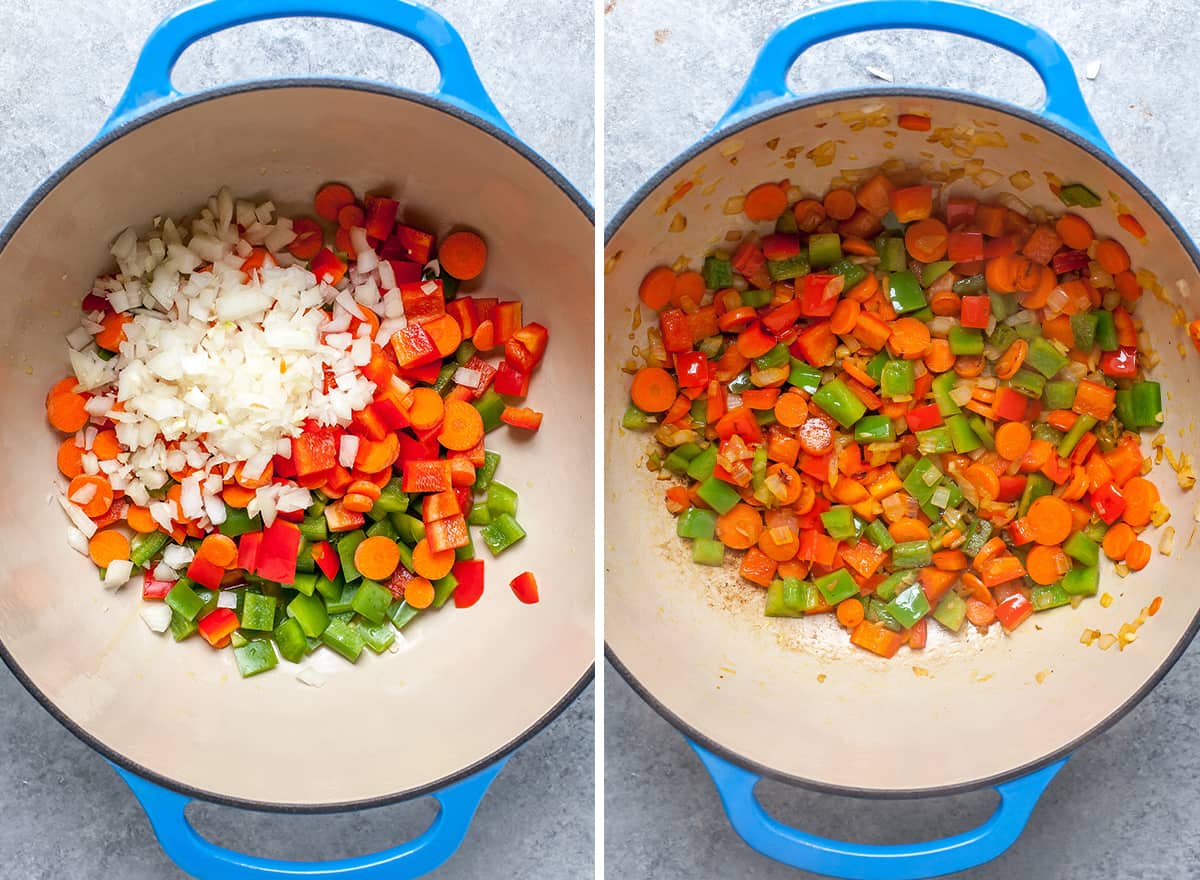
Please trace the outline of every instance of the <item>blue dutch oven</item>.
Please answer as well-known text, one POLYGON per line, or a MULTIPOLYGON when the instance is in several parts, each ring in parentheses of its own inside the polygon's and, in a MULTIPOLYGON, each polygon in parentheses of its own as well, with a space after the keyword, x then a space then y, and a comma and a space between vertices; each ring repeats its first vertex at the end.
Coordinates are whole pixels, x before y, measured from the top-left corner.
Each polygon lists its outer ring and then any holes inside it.
POLYGON ((0 265, 7 319, 0 331, 0 485, 0 652, 17 677, 56 718, 112 762, 144 807, 164 849, 184 870, 201 878, 412 878, 437 868, 456 851, 483 795, 511 752, 555 718, 590 680, 593 660, 593 481, 579 470, 592 456, 594 226, 590 205, 566 180, 515 136, 485 92, 458 33, 436 13, 400 0, 216 0, 173 15, 150 36, 118 108, 98 136, 29 198, 0 235, 0 265), (467 223, 487 235, 491 260, 480 285, 492 296, 522 297, 526 318, 550 326, 553 339, 536 383, 539 406, 550 414, 535 443, 499 445, 510 482, 521 487, 527 541, 487 567, 490 589, 471 611, 445 609, 406 628, 403 651, 332 669, 322 687, 305 687, 286 668, 242 682, 230 658, 195 639, 176 644, 139 622, 137 588, 104 592, 87 560, 67 551, 62 513, 49 504, 57 440, 42 416, 45 389, 68 371, 64 335, 78 320, 78 304, 95 276, 110 270, 109 242, 127 225, 145 233, 155 217, 193 214, 224 184, 238 197, 273 200, 287 213, 311 213, 312 194, 328 180, 342 180, 359 192, 388 192, 400 200, 405 221, 444 235, 453 223, 467 223), (331 78, 255 81, 181 97, 169 77, 180 54, 196 40, 235 25, 290 16, 335 17, 380 26, 419 42, 436 61, 442 80, 429 96, 379 83, 331 78), (242 855, 200 838, 183 811, 192 798, 253 809, 305 813, 365 808, 430 795, 441 807, 432 827, 414 841, 371 856, 321 863, 274 861, 242 855), (535 570, 545 586, 541 604, 523 607, 502 585, 525 568, 535 570))
MULTIPOLYGON (((619 427, 628 392, 627 370, 649 322, 636 306, 639 281, 655 265, 698 268, 700 255, 734 247, 742 228, 741 197, 759 182, 786 179, 799 193, 822 194, 832 185, 851 186, 879 169, 940 182, 944 193, 999 201, 1024 213, 1063 210, 1049 182, 1082 182, 1103 198, 1101 206, 1083 210, 1100 237, 1116 237, 1156 277, 1163 295, 1143 297, 1137 309, 1159 358, 1153 372, 1168 395, 1169 442, 1194 443, 1196 376, 1172 299, 1186 308, 1185 292, 1200 290, 1200 254, 1162 203, 1112 154, 1087 110, 1067 55, 1044 31, 984 8, 948 0, 874 0, 824 6, 800 16, 767 40, 742 91, 713 131, 647 182, 608 225, 606 252, 606 636, 608 657, 638 692, 687 737, 714 781, 732 826, 751 847, 773 859, 811 872, 858 880, 909 880, 965 870, 999 856, 1018 838, 1041 794, 1075 749, 1124 715, 1164 676, 1197 631, 1200 595, 1187 587, 1199 552, 1178 542, 1171 558, 1156 555, 1150 570, 1120 580, 1107 570, 1100 588, 1117 597, 1109 609, 1093 601, 1040 616, 1014 633, 953 635, 931 625, 928 648, 885 661, 855 649, 829 615, 803 620, 764 618, 761 592, 739 580, 735 571, 693 566, 644 464, 648 438, 619 427), (1045 86, 1046 102, 1037 113, 957 90, 886 87, 797 96, 787 86, 787 74, 801 52, 831 38, 894 27, 944 31, 993 43, 1032 64, 1045 86), (888 798, 946 795, 991 786, 1002 795, 998 808, 982 826, 952 837, 906 845, 863 845, 824 839, 771 819, 755 798, 754 788, 763 776, 835 794, 888 798), (1123 652, 1081 645, 1084 627, 1115 633, 1161 593, 1165 603, 1123 652), (1146 228, 1146 240, 1135 239, 1116 221, 1119 212, 1133 213, 1146 228), (930 131, 902 130, 897 116, 910 113, 931 117, 930 131)), ((1165 467, 1150 475, 1177 516, 1193 508, 1165 467)))

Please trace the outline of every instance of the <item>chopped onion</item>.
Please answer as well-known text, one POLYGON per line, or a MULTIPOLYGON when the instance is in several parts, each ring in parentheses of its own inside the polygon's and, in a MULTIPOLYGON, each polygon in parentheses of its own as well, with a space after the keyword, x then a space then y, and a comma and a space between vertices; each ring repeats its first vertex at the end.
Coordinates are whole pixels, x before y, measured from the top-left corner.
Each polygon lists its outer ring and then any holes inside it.
POLYGON ((221 497, 215 494, 205 495, 204 502, 205 513, 210 521, 214 526, 218 526, 225 522, 227 515, 226 507, 221 497))
POLYGON ((83 484, 70 495, 70 501, 82 507, 88 505, 95 497, 97 493, 97 486, 90 481, 83 484))
POLYGON ((392 291, 396 286, 394 271, 389 260, 380 260, 378 266, 378 274, 380 281, 380 286, 386 291, 392 291))
POLYGON ((157 633, 162 633, 169 629, 172 617, 172 609, 164 602, 143 602, 138 615, 150 629, 157 633))
POLYGON ((179 573, 165 562, 160 561, 155 567, 152 574, 155 580, 166 582, 171 582, 179 579, 179 573))
POLYGON ((64 495, 58 494, 56 498, 66 513, 72 524, 89 539, 96 533, 97 527, 93 520, 84 513, 81 508, 69 501, 64 495))
POLYGON ((89 545, 88 538, 76 526, 68 526, 67 531, 67 541, 68 545, 77 552, 85 556, 89 556, 89 545))
POLYGON ((339 446, 338 461, 341 466, 348 469, 352 469, 356 458, 359 447, 359 439, 356 435, 350 434, 344 434, 340 437, 339 446))
POLYGON ((200 517, 204 513, 203 501, 198 478, 195 474, 184 479, 181 483, 180 503, 184 517, 190 520, 200 517))
POLYGON ((178 571, 185 570, 195 556, 195 552, 185 544, 178 544, 170 543, 164 549, 162 555, 162 561, 172 568, 178 571))
POLYGON ((131 561, 118 559, 109 563, 102 583, 106 588, 117 589, 129 581, 133 572, 133 566, 131 561))
POLYGON ((471 369, 464 367, 458 367, 453 375, 453 380, 458 384, 472 388, 476 388, 480 381, 482 374, 479 370, 471 369))

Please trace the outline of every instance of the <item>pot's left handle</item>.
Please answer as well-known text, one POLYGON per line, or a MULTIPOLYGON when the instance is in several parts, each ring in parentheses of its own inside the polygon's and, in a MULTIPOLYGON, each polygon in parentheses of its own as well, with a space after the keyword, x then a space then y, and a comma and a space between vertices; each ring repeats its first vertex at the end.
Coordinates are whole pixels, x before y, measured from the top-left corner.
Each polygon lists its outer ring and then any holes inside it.
POLYGON ((209 0, 169 16, 150 35, 140 55, 126 91, 102 129, 102 135, 153 106, 179 96, 171 81, 171 71, 183 52, 199 39, 241 24, 288 17, 317 17, 341 19, 373 25, 401 34, 419 43, 433 57, 442 78, 432 95, 482 119, 511 135, 512 131, 484 89, 461 36, 441 15, 426 7, 403 0, 209 0))
POLYGON ((796 868, 845 880, 921 880, 973 868, 1001 855, 1018 839, 1041 795, 1067 759, 1063 759, 1019 779, 996 786, 1002 801, 990 818, 980 827, 951 837, 906 845, 865 845, 826 839, 786 826, 767 815, 753 793, 760 777, 715 755, 689 740, 714 782, 732 826, 747 844, 767 857, 796 868))
POLYGON ((185 809, 191 798, 163 788, 119 767, 113 766, 131 789, 143 807, 163 850, 184 871, 200 880, 289 880, 327 878, 344 880, 411 880, 431 872, 447 861, 457 850, 489 785, 505 764, 504 758, 469 777, 431 794, 438 801, 439 811, 431 827, 414 840, 381 852, 360 857, 323 862, 283 861, 244 855, 211 843, 199 835, 187 820, 185 809))

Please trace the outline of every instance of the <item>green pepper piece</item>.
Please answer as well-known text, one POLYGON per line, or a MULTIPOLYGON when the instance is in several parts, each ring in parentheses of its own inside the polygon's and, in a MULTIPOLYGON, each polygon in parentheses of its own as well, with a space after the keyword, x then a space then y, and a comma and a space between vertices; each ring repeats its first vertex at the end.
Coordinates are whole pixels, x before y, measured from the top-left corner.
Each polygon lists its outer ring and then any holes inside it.
POLYGON ((900 632, 903 628, 899 622, 889 614, 886 602, 875 596, 871 596, 867 604, 865 616, 866 620, 879 623, 896 632, 900 632))
POLYGON ((301 535, 300 543, 297 551, 296 568, 297 572, 304 573, 311 573, 316 571, 316 564, 312 552, 312 544, 301 535))
POLYGON ((1148 427, 1153 428, 1161 427, 1164 418, 1161 389, 1160 383, 1151 381, 1136 382, 1131 388, 1132 398, 1132 413, 1139 429, 1148 427))
POLYGON ((1071 596, 1059 583, 1048 585, 1036 585, 1031 589, 1030 600, 1035 612, 1044 611, 1070 604, 1071 596))
POLYGON ((998 323, 997 329, 1002 326, 1007 327, 1012 331, 1015 339, 1017 334, 1016 329, 1002 322, 1018 312, 1020 307, 1015 297, 1010 294, 1001 294, 989 290, 991 314, 998 323))
POLYGON ((1080 183, 1073 183, 1062 186, 1058 193, 1058 197, 1063 204, 1072 207, 1076 206, 1085 208, 1098 207, 1101 203, 1100 197, 1095 194, 1091 189, 1080 183))
POLYGON ((1039 498, 1051 493, 1054 487, 1053 482, 1043 474, 1036 472, 1028 475, 1027 481, 1018 506, 1018 516, 1025 516, 1033 502, 1039 498))
POLYGON ((1012 389, 1028 397, 1036 399, 1041 397, 1045 386, 1045 378, 1041 375, 1032 371, 1022 368, 1010 379, 1010 385, 1012 389))
POLYGON ((373 511, 380 511, 385 514, 407 511, 411 500, 409 495, 402 490, 402 477, 393 477, 381 491, 380 497, 374 503, 373 511))
POLYGON ((1036 422, 1032 428, 1032 433, 1034 438, 1046 441, 1052 445, 1057 447, 1064 437, 1064 433, 1045 422, 1036 422))
POLYGON ((882 375, 884 368, 891 359, 886 348, 876 353, 867 363, 866 368, 866 372, 877 382, 881 380, 882 375))
POLYGON ((1095 341, 1103 352, 1116 351, 1120 346, 1117 338, 1114 320, 1111 312, 1106 310, 1094 311, 1096 318, 1095 341))
POLYGON ((705 257, 702 273, 707 290, 716 290, 731 286, 733 282, 733 275, 732 266, 729 260, 720 258, 714 255, 705 257))
POLYGON ((493 481, 490 485, 486 499, 486 506, 494 518, 501 514, 505 513, 515 516, 517 512, 518 495, 515 490, 497 481, 493 481))
POLYGON ((344 582, 340 573, 336 575, 334 579, 329 579, 322 573, 317 573, 317 577, 315 585, 315 593, 327 600, 340 598, 344 582))
MULTIPOLYGON (((789 384, 811 395, 819 388, 823 372, 801 360, 791 358, 791 369, 788 380, 789 384)), ((734 391, 731 382, 730 392, 734 391)))
POLYGON ((918 442, 918 450, 924 455, 930 455, 950 452, 954 450, 954 442, 948 426, 944 425, 914 432, 918 442))
POLYGON ((324 601, 318 596, 307 596, 303 594, 298 594, 287 604, 286 613, 297 622, 305 636, 315 638, 320 636, 329 622, 329 615, 324 601))
POLYGON ((718 513, 722 515, 729 512, 741 499, 736 489, 732 486, 722 481, 713 475, 701 482, 696 490, 699 497, 718 513))
POLYGON ((976 435, 967 418, 962 413, 945 417, 946 429, 949 433, 953 446, 954 451, 959 454, 965 454, 981 447, 982 443, 976 435))
POLYGON ((909 270, 894 271, 889 275, 887 289, 887 297, 897 315, 901 315, 923 309, 927 304, 923 290, 915 277, 909 270))
POLYGON ((849 290, 866 278, 867 272, 861 266, 846 259, 841 259, 829 266, 829 273, 841 275, 844 279, 844 290, 849 290))
POLYGON ((686 473, 694 480, 704 480, 710 478, 714 472, 718 449, 717 444, 713 443, 701 451, 687 466, 686 473))
POLYGON ((985 449, 989 451, 995 451, 994 435, 984 419, 975 413, 968 417, 968 422, 972 430, 985 449))
POLYGON ((273 636, 281 655, 290 662, 297 663, 307 654, 307 641, 306 636, 298 620, 292 617, 287 617, 276 626, 273 636))
POLYGON ((793 210, 786 210, 776 219, 775 232, 782 234, 798 234, 799 230, 793 210))
POLYGON ((935 261, 924 266, 922 270, 921 279, 920 279, 922 286, 928 288, 952 269, 955 264, 953 261, 935 261))
POLYGON ((694 443, 688 442, 674 449, 664 462, 664 467, 678 474, 686 473, 687 466, 701 451, 700 447, 694 443))
POLYGON ((172 615, 170 625, 170 630, 175 641, 182 641, 196 632, 198 627, 195 621, 180 614, 176 611, 172 610, 172 615))
POLYGON ((1028 341, 1041 336, 1041 326, 1036 322, 1028 322, 1020 324, 1014 326, 1018 338, 1028 341))
POLYGON ((875 594, 885 602, 893 600, 899 592, 905 589, 916 581, 916 574, 911 571, 899 571, 889 575, 875 587, 875 594))
POLYGON ((843 600, 859 593, 859 588, 846 569, 841 568, 821 577, 817 578, 813 582, 828 605, 835 606, 843 600))
POLYGON ((472 535, 468 529, 468 542, 464 545, 455 549, 455 557, 456 561, 472 560, 475 559, 475 549, 472 535))
POLYGON ((955 281, 952 287, 953 292, 960 295, 970 295, 982 293, 986 288, 985 278, 983 274, 976 274, 978 275, 967 276, 955 281))
POLYGON ((692 550, 693 563, 711 566, 721 566, 724 562, 724 552, 725 548, 723 543, 714 539, 698 538, 693 541, 692 550))
POLYGON ((1057 446, 1057 454, 1063 457, 1069 456, 1083 436, 1092 430, 1099 420, 1087 414, 1081 414, 1057 446))
POLYGON ((385 619, 385 615, 393 600, 391 591, 375 581, 364 579, 355 593, 350 606, 353 610, 374 624, 382 623, 385 619))
POLYGON ((987 338, 987 345, 992 348, 1001 353, 1007 350, 1009 346, 1019 338, 1015 330, 1007 324, 997 324, 994 330, 987 338))
POLYGON ((359 579, 361 575, 354 564, 354 555, 357 548, 367 537, 366 532, 360 529, 344 533, 337 544, 337 551, 339 556, 341 571, 345 580, 349 582, 359 579))
POLYGON ((328 539, 327 521, 323 515, 306 516, 298 526, 302 537, 306 540, 312 542, 324 541, 328 539))
POLYGON ((1099 568, 1095 566, 1085 566, 1081 565, 1068 571, 1060 583, 1063 589, 1072 596, 1076 595, 1087 596, 1095 595, 1098 590, 1099 578, 1099 568))
POLYGON ((905 490, 920 503, 927 502, 932 494, 936 486, 942 478, 942 474, 931 458, 919 458, 911 467, 908 473, 902 478, 905 490))
POLYGON ((948 630, 956 633, 960 631, 965 619, 966 609, 966 603, 964 599, 952 590, 944 595, 932 613, 932 617, 948 630))
POLYGON ((1117 389, 1115 393, 1115 405, 1114 414, 1124 427, 1124 428, 1135 432, 1138 428, 1137 419, 1133 407, 1133 394, 1131 389, 1117 389))
POLYGON ((450 360, 442 365, 436 377, 432 386, 433 390, 444 397, 454 386, 453 376, 459 366, 454 360, 450 360))
POLYGON ((915 387, 915 370, 913 361, 904 359, 890 360, 885 364, 881 373, 880 384, 880 395, 889 398, 893 398, 912 395, 915 387))
POLYGON ((961 413, 961 409, 954 401, 950 394, 956 383, 958 377, 951 371, 937 375, 932 381, 931 390, 934 402, 937 404, 940 415, 944 418, 950 415, 961 413))
POLYGON ((243 646, 234 648, 235 659, 241 676, 245 678, 262 673, 276 667, 279 662, 272 642, 266 639, 253 639, 243 646))
POLYGON ((330 616, 350 612, 353 610, 353 600, 358 590, 358 584, 346 582, 342 584, 342 589, 339 596, 331 599, 327 598, 324 603, 327 611, 330 616))
POLYGON ((894 568, 901 569, 911 569, 920 568, 930 565, 932 561, 932 549, 929 540, 918 540, 896 544, 892 551, 892 563, 894 568))
POLYGON ((1070 409, 1073 404, 1076 392, 1076 384, 1069 380, 1056 380, 1045 383, 1042 395, 1042 401, 1047 409, 1070 409))
POLYGON ((820 514, 821 521, 829 536, 839 541, 846 541, 854 537, 857 531, 854 521, 854 514, 852 509, 845 505, 837 505, 820 514))
POLYGON ((314 594, 317 582, 320 576, 317 572, 308 573, 298 572, 293 582, 290 586, 299 592, 310 596, 314 594))
POLYGON ((863 535, 877 547, 884 551, 890 550, 895 546, 895 542, 882 519, 875 519, 864 528, 863 535))
POLYGON ((1110 527, 1097 516, 1094 513, 1085 526, 1081 533, 1092 541, 1098 544, 1102 543, 1105 536, 1110 527))
POLYGON ((730 393, 739 394, 754 387, 750 370, 748 369, 742 371, 727 383, 727 388, 730 393))
MULTIPOLYGON (((425 530, 424 523, 419 519, 407 513, 395 513, 388 516, 400 540, 407 544, 414 546, 425 537, 425 530)), ((477 504, 476 507, 487 507, 483 504, 477 504)))
POLYGON ((399 541, 399 535, 389 517, 385 517, 367 528, 366 533, 368 537, 374 537, 381 536, 393 541, 399 541))
POLYGON ((472 404, 481 415, 485 433, 489 432, 502 425, 501 416, 506 405, 503 398, 493 389, 489 388, 481 397, 472 404))
POLYGON ((401 630, 419 614, 420 610, 403 601, 398 601, 393 604, 389 610, 388 615, 393 625, 397 630, 401 630))
POLYGON ((760 371, 782 366, 789 363, 789 353, 787 347, 781 344, 777 344, 765 354, 755 359, 754 364, 760 371))
POLYGON ((714 539, 717 517, 714 511, 690 506, 677 517, 677 535, 684 538, 695 539, 714 539))
POLYGON ((247 533, 260 531, 264 528, 260 516, 250 517, 245 509, 232 507, 227 505, 225 510, 226 518, 218 527, 220 533, 229 537, 235 538, 247 533))
POLYGON ((812 402, 832 417, 844 428, 851 428, 866 412, 866 405, 839 379, 835 379, 817 390, 812 396, 812 402))
POLYGON ((352 663, 356 662, 365 644, 365 639, 360 631, 349 623, 336 619, 331 621, 321 635, 323 643, 352 663))
POLYGON ((961 548, 968 557, 973 558, 980 552, 985 544, 994 534, 994 527, 990 521, 982 519, 975 519, 968 530, 964 542, 961 548))
POLYGON ((195 620, 204 607, 204 600, 181 578, 165 596, 165 601, 174 613, 189 621, 195 620))
POLYGON ((1070 362, 1068 356, 1061 353, 1053 343, 1039 335, 1029 341, 1026 363, 1040 373, 1047 379, 1051 379, 1065 366, 1070 362))
POLYGON ((743 305, 751 308, 758 309, 767 305, 772 301, 774 294, 772 290, 744 290, 741 295, 743 305))
POLYGON ((913 584, 897 595, 886 607, 887 612, 905 628, 910 628, 930 613, 931 608, 921 584, 913 584))
POLYGON ((836 233, 814 233, 809 237, 808 246, 808 257, 810 264, 814 267, 822 267, 834 264, 843 259, 840 234, 836 233))
POLYGON ((131 547, 130 560, 135 567, 144 567, 165 548, 171 537, 164 532, 157 531, 150 533, 136 533, 131 540, 131 547))
POLYGON ((628 430, 640 430, 646 428, 649 424, 649 417, 647 413, 641 410, 632 403, 629 403, 622 418, 622 427, 628 430))
POLYGON ((752 480, 751 485, 754 492, 761 492, 765 487, 765 482, 768 459, 766 445, 756 447, 753 456, 751 468, 752 480))
POLYGON ((395 628, 386 620, 378 624, 372 624, 366 621, 358 621, 354 625, 361 635, 367 648, 376 654, 380 654, 392 645, 395 640, 395 628))
POLYGON ((855 441, 861 444, 876 442, 894 442, 896 438, 895 430, 893 421, 885 415, 877 414, 863 416, 855 425, 854 433, 855 441))
POLYGON ((984 349, 984 340, 982 330, 974 328, 965 328, 956 325, 951 327, 948 334, 948 342, 951 353, 955 355, 973 356, 982 354, 984 349))
POLYGON ((452 596, 458 585, 458 581, 453 573, 449 573, 443 577, 433 581, 435 592, 433 603, 433 608, 441 608, 452 596))
POLYGON ((466 364, 477 352, 477 348, 470 339, 465 339, 456 350, 454 355, 454 359, 460 366, 466 364))
POLYGON ((1099 318, 1095 312, 1084 312, 1071 315, 1069 319, 1073 337, 1075 349, 1086 353, 1091 351, 1095 344, 1095 335, 1099 318))
POLYGON ((501 457, 498 453, 489 450, 484 452, 484 464, 477 472, 473 487, 476 492, 484 492, 488 490, 494 478, 501 461, 501 457))
POLYGON ((880 252, 880 270, 887 272, 898 272, 906 269, 908 257, 903 239, 898 237, 888 237, 883 240, 880 252))
POLYGON ((724 349, 724 345, 723 336, 719 335, 703 338, 697 345, 697 349, 706 355, 710 361, 719 359, 724 349))
POLYGON ((807 274, 809 270, 809 264, 807 258, 804 254, 799 254, 780 261, 768 261, 767 265, 768 273, 772 280, 779 281, 796 278, 807 274))
POLYGON ((480 526, 488 525, 492 521, 492 517, 486 505, 482 504, 475 504, 467 514, 466 519, 469 525, 480 526))
POLYGON ((805 612, 802 607, 795 607, 803 603, 803 592, 802 583, 797 579, 789 578, 786 580, 774 579, 768 587, 764 615, 771 617, 803 617, 805 612), (794 595, 792 603, 788 601, 789 582, 795 586, 790 587, 794 595))
POLYGON ((526 536, 526 532, 511 514, 502 513, 495 517, 492 523, 482 528, 480 535, 492 555, 496 556, 526 536))
POLYGON ((1076 532, 1070 536, 1063 546, 1064 552, 1070 557, 1087 566, 1095 566, 1099 565, 1100 544, 1090 538, 1082 532, 1076 532))

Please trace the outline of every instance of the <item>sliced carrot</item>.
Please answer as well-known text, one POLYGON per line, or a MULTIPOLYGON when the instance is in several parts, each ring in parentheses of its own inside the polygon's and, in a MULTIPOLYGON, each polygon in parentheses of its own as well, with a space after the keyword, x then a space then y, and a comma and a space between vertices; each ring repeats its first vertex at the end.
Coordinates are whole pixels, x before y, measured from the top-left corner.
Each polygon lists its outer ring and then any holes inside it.
POLYGON ((865 615, 862 602, 855 598, 848 598, 838 604, 836 614, 838 622, 848 629, 854 628, 863 621, 865 615))
POLYGON ((861 312, 861 305, 853 299, 842 299, 835 308, 830 320, 830 328, 836 335, 845 335, 851 333, 856 325, 858 316, 861 312))
POLYGON ((361 207, 356 204, 352 203, 343 206, 338 212, 336 219, 339 227, 348 230, 355 227, 363 227, 365 222, 365 213, 361 207))
POLYGON ((666 266, 659 266, 650 270, 641 282, 639 289, 639 297, 650 309, 660 310, 670 303, 674 289, 676 278, 676 273, 666 266))
POLYGON ((1131 526, 1123 522, 1117 522, 1104 535, 1102 547, 1107 557, 1114 561, 1123 560, 1136 539, 1136 535, 1131 526))
POLYGON ((246 488, 234 483, 225 486, 222 492, 222 500, 227 505, 239 509, 244 509, 255 496, 255 490, 246 488))
POLYGON ((771 221, 777 220, 788 207, 787 196, 784 188, 774 183, 765 183, 755 187, 746 194, 743 206, 743 210, 747 218, 754 222, 771 221))
POLYGON ((121 451, 121 446, 117 439, 115 431, 110 428, 97 433, 92 445, 92 451, 96 456, 98 460, 115 460, 121 451))
POLYGON ((1159 492, 1153 483, 1141 477, 1133 477, 1124 484, 1121 490, 1126 503, 1122 518, 1124 522, 1135 528, 1143 527, 1149 524, 1153 505, 1159 501, 1159 492))
POLYGON ((363 576, 372 580, 381 581, 391 576, 400 563, 400 553, 396 542, 382 534, 367 538, 358 545, 354 553, 354 565, 363 576))
POLYGON ((441 357, 445 358, 453 355, 463 340, 460 324, 450 314, 444 314, 422 324, 423 328, 433 341, 441 357))
POLYGON ((375 482, 363 479, 357 479, 347 487, 347 493, 353 493, 365 496, 374 501, 378 500, 382 493, 381 487, 375 482))
POLYGON ((484 429, 482 418, 478 410, 470 404, 459 400, 449 400, 445 402, 441 430, 438 439, 442 446, 453 451, 465 451, 471 449, 483 439, 484 429))
POLYGON ((1041 545, 1057 545, 1065 541, 1070 534, 1072 526, 1072 515, 1068 504, 1057 496, 1047 495, 1036 499, 1030 507, 1027 517, 1034 540, 1041 545))
POLYGON ((266 486, 272 481, 274 474, 274 470, 273 461, 270 461, 259 476, 252 479, 245 476, 243 474, 245 463, 239 464, 236 469, 234 474, 236 482, 245 489, 257 489, 266 486))
POLYGON ((794 558, 799 548, 799 536, 795 529, 784 526, 779 526, 765 530, 759 535, 758 547, 767 557, 777 562, 781 562, 794 558))
POLYGON ((1058 546, 1035 545, 1028 553, 1025 564, 1028 575, 1036 583, 1042 585, 1049 585, 1058 582, 1070 568, 1070 563, 1063 549, 1058 546))
POLYGON ((495 346, 495 330, 493 322, 489 319, 480 322, 473 335, 472 341, 478 351, 486 353, 491 351, 495 346))
POLYGON ((455 551, 452 549, 436 552, 431 549, 427 539, 423 539, 414 546, 412 555, 414 571, 419 575, 432 581, 440 579, 450 572, 455 561, 455 551))
POLYGON ((898 543, 923 540, 928 540, 931 534, 928 526, 916 519, 906 517, 897 520, 890 525, 888 530, 894 540, 898 543))
POLYGON ((82 457, 84 450, 75 445, 75 436, 69 436, 61 442, 56 457, 57 467, 64 476, 71 478, 77 476, 83 472, 82 457))
POLYGON ((928 218, 910 224, 905 231, 905 245, 912 258, 924 263, 939 261, 945 256, 948 242, 948 230, 943 222, 935 218, 928 218))
POLYGON ((966 600, 966 618, 977 627, 986 628, 996 621, 995 613, 992 607, 979 599, 973 597, 966 600))
POLYGON ((997 377, 1001 379, 1011 379, 1023 364, 1028 351, 1028 343, 1022 339, 1018 339, 1011 344, 997 362, 994 371, 997 377))
POLYGON ((372 510, 374 506, 374 502, 369 496, 357 493, 350 492, 346 492, 342 499, 342 505, 346 511, 354 513, 366 513, 372 510))
POLYGON ((1129 255, 1125 248, 1117 241, 1110 239, 1100 240, 1096 245, 1095 254, 1096 260, 1104 271, 1114 275, 1129 269, 1131 264, 1129 255))
POLYGON ((431 605, 435 597, 435 589, 430 581, 424 577, 414 577, 407 581, 404 588, 404 599, 406 603, 417 609, 425 609, 431 605))
POLYGON ((483 239, 475 233, 468 231, 458 231, 447 236, 438 247, 438 258, 442 267, 452 277, 462 280, 472 280, 483 272, 487 258, 487 246, 483 239))
POLYGON ((1021 422, 1005 422, 998 427, 995 434, 995 443, 996 451, 1001 457, 1010 461, 1015 461, 1023 457, 1028 450, 1032 441, 1032 433, 1029 427, 1021 422))
POLYGON ((355 458, 354 465, 356 469, 373 473, 392 466, 399 456, 400 449, 399 440, 396 434, 390 432, 382 441, 371 441, 364 438, 360 438, 359 448, 355 458))
POLYGON ((195 556, 223 568, 230 568, 238 559, 238 548, 233 539, 216 531, 204 538, 195 556))
POLYGON ((706 287, 703 276, 699 273, 694 271, 687 271, 679 274, 675 280, 671 297, 671 302, 677 306, 682 306, 686 300, 694 306, 698 306, 706 291, 706 287))
POLYGON ((994 469, 983 464, 977 463, 967 468, 963 473, 964 478, 975 488, 983 500, 994 500, 1000 495, 1000 483, 998 475, 994 469))
POLYGON ((95 533, 89 542, 89 556, 96 565, 101 568, 106 568, 113 562, 119 560, 128 560, 130 556, 130 541, 123 533, 112 529, 106 529, 95 533))
POLYGON ((716 527, 717 538, 730 549, 744 550, 757 544, 763 529, 762 518, 758 511, 744 503, 739 503, 726 513, 718 517, 716 527))
POLYGON ((923 357, 929 348, 931 336, 927 325, 912 317, 902 317, 890 323, 891 333, 887 345, 890 352, 896 357, 908 359, 917 359, 923 357))
POLYGON ((1059 218, 1056 224, 1056 232, 1067 247, 1076 250, 1086 250, 1094 239, 1094 232, 1090 223, 1078 215, 1068 213, 1059 218))
POLYGON ((74 434, 88 423, 90 417, 86 410, 86 398, 81 394, 70 391, 62 391, 49 398, 46 404, 48 420, 55 429, 65 433, 74 434))
POLYGON ((940 338, 935 338, 930 341, 929 346, 924 355, 923 361, 927 369, 932 373, 938 374, 947 372, 955 366, 957 358, 951 351, 948 340, 940 338))
POLYGON ((809 411, 808 404, 804 397, 799 392, 789 392, 780 395, 775 404, 774 411, 777 421, 785 427, 799 427, 807 420, 809 411))
POLYGON ((1152 551, 1149 544, 1140 540, 1135 540, 1130 547, 1126 554, 1124 561, 1131 571, 1140 571, 1149 563, 1152 551))
POLYGON ((412 396, 409 414, 409 418, 414 428, 423 431, 431 430, 439 424, 443 419, 445 408, 445 402, 441 396, 431 388, 419 387, 412 391, 412 396))
POLYGON ((149 534, 158 531, 160 527, 150 515, 148 508, 131 504, 126 512, 126 521, 131 528, 138 533, 149 534))
POLYGON ((631 388, 631 397, 634 404, 640 409, 649 413, 666 412, 675 401, 677 388, 675 380, 666 370, 656 367, 644 367, 634 377, 631 388))
POLYGON ((988 261, 985 267, 985 279, 988 288, 999 293, 1013 293, 1017 290, 1016 281, 1017 271, 1021 267, 1023 258, 1008 255, 997 257, 988 261))
POLYGON ((118 351, 121 342, 125 340, 125 332, 124 328, 132 319, 129 315, 121 313, 111 312, 104 317, 101 322, 103 329, 94 336, 97 345, 109 351, 118 351))
POLYGON ((932 562, 935 567, 944 571, 954 572, 967 570, 969 564, 969 560, 963 551, 956 549, 948 549, 935 552, 932 557, 932 562))
POLYGON ((114 498, 112 486, 105 477, 98 475, 92 475, 80 474, 71 480, 66 493, 68 500, 80 493, 88 486, 94 486, 95 490, 90 500, 82 503, 76 502, 88 517, 99 517, 106 513, 112 505, 114 498))
POLYGON ((330 222, 336 222, 341 209, 347 205, 354 204, 356 200, 353 191, 346 185, 339 183, 328 183, 319 189, 314 198, 314 208, 318 216, 330 222))

